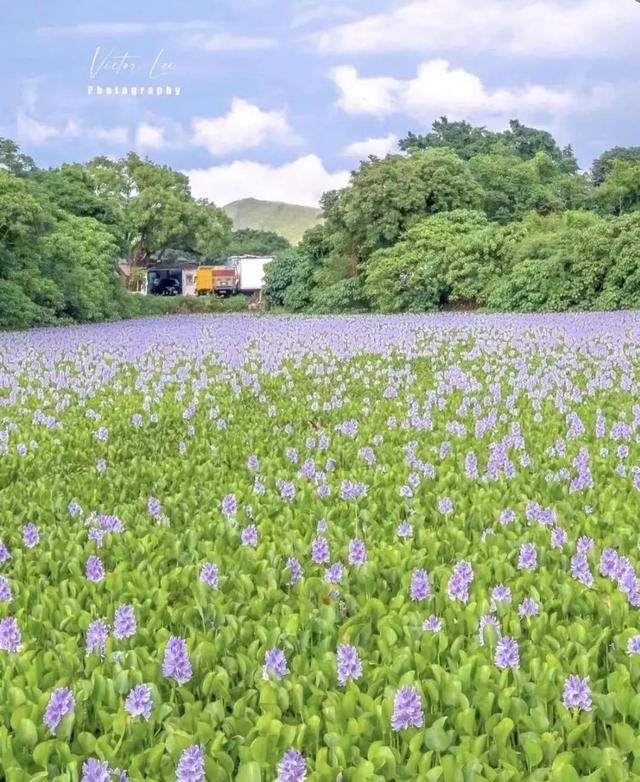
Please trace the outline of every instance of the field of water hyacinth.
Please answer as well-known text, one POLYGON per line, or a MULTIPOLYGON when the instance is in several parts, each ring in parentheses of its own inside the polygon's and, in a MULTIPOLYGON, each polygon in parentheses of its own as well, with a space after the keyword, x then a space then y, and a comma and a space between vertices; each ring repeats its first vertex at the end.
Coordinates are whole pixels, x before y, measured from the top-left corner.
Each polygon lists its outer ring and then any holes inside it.
POLYGON ((0 340, 0 778, 13 782, 35 781, 334 782, 581 780, 640 779, 640 314, 556 316, 423 316, 322 318, 186 317, 1 335, 0 340))

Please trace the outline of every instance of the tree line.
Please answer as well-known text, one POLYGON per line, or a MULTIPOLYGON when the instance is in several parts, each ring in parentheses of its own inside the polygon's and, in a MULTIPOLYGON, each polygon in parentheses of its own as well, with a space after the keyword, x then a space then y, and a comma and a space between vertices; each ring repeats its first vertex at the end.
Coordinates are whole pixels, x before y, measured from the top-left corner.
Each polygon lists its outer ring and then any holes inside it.
POLYGON ((215 262, 234 254, 273 252, 289 247, 287 240, 273 233, 247 230, 234 232, 226 214, 211 203, 192 198, 187 176, 132 153, 119 160, 99 156, 85 164, 69 164, 43 170, 10 139, 0 139, 0 328, 12 328, 110 320, 174 308, 176 302, 156 301, 130 293, 117 272, 120 259, 127 263, 133 288, 150 259, 161 261, 180 256, 200 262, 215 262))
POLYGON ((640 147, 616 147, 603 153, 588 172, 580 172, 572 147, 561 148, 550 133, 512 121, 504 132, 496 132, 442 117, 426 135, 410 134, 400 141, 398 152, 381 159, 372 156, 353 171, 348 187, 323 196, 324 223, 308 232, 299 246, 280 253, 267 268, 267 297, 272 306, 296 312, 403 311, 480 308, 526 312, 640 307, 640 147))

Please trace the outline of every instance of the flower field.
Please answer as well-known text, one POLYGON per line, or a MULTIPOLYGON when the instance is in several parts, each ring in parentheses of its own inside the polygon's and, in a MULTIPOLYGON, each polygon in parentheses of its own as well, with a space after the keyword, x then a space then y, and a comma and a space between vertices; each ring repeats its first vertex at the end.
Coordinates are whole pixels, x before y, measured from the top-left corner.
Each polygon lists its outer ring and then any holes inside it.
POLYGON ((476 782, 640 779, 640 315, 620 313, 558 316, 374 316, 308 319, 232 316, 161 319, 0 335, 0 778, 13 782, 35 781, 322 782, 476 782))

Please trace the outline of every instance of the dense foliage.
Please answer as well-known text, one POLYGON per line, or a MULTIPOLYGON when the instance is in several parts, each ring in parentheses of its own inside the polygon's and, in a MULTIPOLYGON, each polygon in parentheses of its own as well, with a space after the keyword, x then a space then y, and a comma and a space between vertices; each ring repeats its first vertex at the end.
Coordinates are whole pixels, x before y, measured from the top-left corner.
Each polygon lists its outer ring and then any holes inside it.
POLYGON ((10 141, 0 139, 0 328, 116 319, 157 309, 159 305, 127 293, 117 274, 119 258, 127 259, 135 275, 151 256, 161 258, 169 251, 204 258, 217 256, 230 239, 230 219, 211 204, 194 200, 190 194, 187 177, 166 167, 156 165, 132 153, 122 160, 97 158, 84 165, 64 165, 57 169, 41 170, 10 141))
MULTIPOLYGON (((639 316, 629 313, 555 316, 381 316, 305 318, 187 317, 0 335, 2 418, 0 431, 0 776, 8 782, 303 782, 479 782, 613 782, 640 777, 640 559, 636 508, 640 489, 639 316)), ((488 230, 478 215, 462 214, 433 230, 436 244, 467 221, 488 230)))
POLYGON ((580 172, 571 146, 561 149, 550 134, 512 121, 506 131, 497 132, 441 118, 427 135, 410 134, 398 144, 401 152, 363 162, 345 189, 324 195, 324 224, 310 231, 295 252, 267 269, 267 294, 272 303, 296 311, 421 311, 442 308, 478 308, 525 311, 640 307, 640 294, 635 279, 640 257, 637 226, 640 209, 640 148, 615 148, 600 155, 589 174, 580 172))

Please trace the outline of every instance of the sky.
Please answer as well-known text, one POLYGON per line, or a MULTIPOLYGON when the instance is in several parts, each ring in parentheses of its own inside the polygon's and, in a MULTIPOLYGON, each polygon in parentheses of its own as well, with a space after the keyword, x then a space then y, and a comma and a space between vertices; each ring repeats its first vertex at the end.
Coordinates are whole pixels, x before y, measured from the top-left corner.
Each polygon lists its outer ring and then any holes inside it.
POLYGON ((14 139, 41 167, 86 160, 97 155, 120 156, 131 150, 189 174, 193 194, 222 205, 239 198, 252 197, 316 205, 323 192, 346 185, 351 171, 370 154, 385 156, 408 131, 424 133, 442 115, 501 130, 511 118, 551 131, 561 145, 572 143, 584 170, 605 149, 618 145, 637 145, 640 120, 639 81, 636 52, 640 49, 640 3, 636 0, 369 0, 155 0, 151 1, 0 0, 0 135, 14 139))

